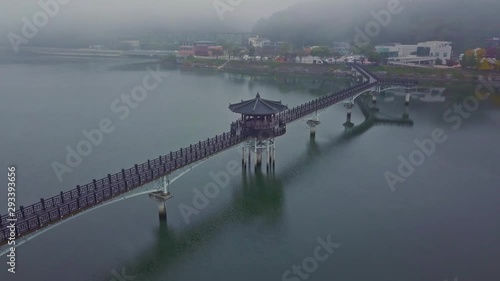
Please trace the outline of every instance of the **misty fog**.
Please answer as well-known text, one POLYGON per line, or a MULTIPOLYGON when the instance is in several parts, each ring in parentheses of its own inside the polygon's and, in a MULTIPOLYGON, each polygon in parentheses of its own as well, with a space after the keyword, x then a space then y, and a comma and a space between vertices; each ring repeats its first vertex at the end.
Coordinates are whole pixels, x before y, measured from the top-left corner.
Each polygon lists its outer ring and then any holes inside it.
MULTIPOLYGON (((224 0, 194 0, 184 1, 162 0, 87 0, 83 1, 73 0, 67 4, 61 5, 61 9, 40 32, 36 39, 47 38, 60 39, 64 36, 84 38, 98 38, 116 34, 133 36, 139 33, 176 31, 174 32, 214 32, 235 31, 242 32, 251 31, 253 25, 261 18, 270 16, 275 12, 284 9, 305 0, 276 0, 272 1, 258 0, 250 0, 232 1, 224 0), (234 3, 230 11, 225 12, 221 21, 215 7, 234 3)), ((37 0, 26 0, 18 1, 2 0, 0 6, 0 23, 1 43, 8 43, 7 36, 8 32, 20 33, 23 23, 22 18, 25 17, 31 20, 36 12, 41 10, 37 0)), ((46 3, 50 0, 41 0, 46 3)))

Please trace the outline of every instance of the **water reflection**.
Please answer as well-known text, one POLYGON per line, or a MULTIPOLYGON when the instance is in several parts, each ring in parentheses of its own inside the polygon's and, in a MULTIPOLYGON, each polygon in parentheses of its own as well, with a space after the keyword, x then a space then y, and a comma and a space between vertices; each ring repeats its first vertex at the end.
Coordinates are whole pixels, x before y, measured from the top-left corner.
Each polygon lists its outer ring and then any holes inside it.
POLYGON ((328 94, 350 86, 350 79, 335 77, 327 77, 323 78, 311 77, 303 77, 299 76, 295 77, 276 75, 255 75, 237 74, 225 73, 224 76, 227 81, 242 85, 247 84, 247 86, 251 91, 255 91, 256 86, 268 85, 270 86, 277 87, 281 93, 287 93, 299 91, 307 91, 314 95, 320 96, 328 94))
POLYGON ((231 205, 224 210, 215 215, 204 220, 201 224, 177 234, 172 227, 171 229, 166 222, 161 222, 156 232, 156 242, 150 249, 146 251, 131 265, 126 265, 127 271, 131 276, 138 275, 144 276, 151 272, 162 272, 164 269, 184 255, 200 247, 209 240, 215 237, 223 228, 223 226, 232 222, 236 219, 240 222, 250 220, 256 218, 260 218, 271 223, 279 220, 282 214, 283 202, 283 190, 284 184, 282 178, 274 175, 267 175, 260 171, 253 174, 247 173, 242 173, 242 180, 240 185, 235 187, 235 191, 232 200, 231 205))
MULTIPOLYGON (((292 181, 308 170, 322 155, 329 154, 333 151, 342 149, 342 144, 363 133, 376 124, 381 125, 387 125, 382 122, 378 123, 368 116, 363 122, 352 127, 348 133, 340 135, 323 145, 318 144, 314 138, 310 139, 306 148, 298 158, 290 165, 283 167, 284 172, 278 175, 258 169, 254 172, 244 171, 241 176, 241 181, 239 185, 235 186, 230 205, 223 210, 212 216, 203 220, 201 224, 177 233, 164 222, 160 224, 156 232, 156 243, 148 250, 138 257, 136 261, 126 267, 130 275, 140 275, 147 278, 151 274, 162 274, 167 267, 176 261, 182 256, 201 247, 208 241, 216 237, 222 230, 224 225, 230 224, 235 221, 244 222, 257 218, 262 219, 267 223, 277 223, 283 215, 284 187, 288 182, 292 181)), ((365 105, 371 110, 380 114, 385 114, 373 106, 365 105)), ((362 102, 367 103, 371 98, 363 96, 362 102)))
MULTIPOLYGON (((428 103, 443 103, 446 101, 446 97, 444 94, 447 88, 439 87, 430 87, 426 88, 422 88, 412 89, 410 93, 413 100, 417 99, 421 102, 428 103)), ((382 92, 379 97, 385 102, 394 102, 396 99, 396 97, 406 97, 406 92, 404 88, 398 88, 382 92)))

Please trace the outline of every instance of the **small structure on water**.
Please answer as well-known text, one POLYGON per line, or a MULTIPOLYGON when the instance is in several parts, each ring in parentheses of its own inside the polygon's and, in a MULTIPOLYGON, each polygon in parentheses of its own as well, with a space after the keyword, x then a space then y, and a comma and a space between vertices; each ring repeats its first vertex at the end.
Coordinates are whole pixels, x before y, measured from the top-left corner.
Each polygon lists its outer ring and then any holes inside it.
POLYGON ((240 134, 249 140, 243 146, 243 166, 246 167, 246 161, 245 152, 248 147, 248 163, 251 163, 251 151, 255 152, 257 159, 256 164, 256 168, 261 166, 262 162, 262 151, 266 149, 269 162, 268 163, 267 170, 269 171, 270 167, 274 167, 275 163, 275 143, 274 138, 286 134, 286 124, 279 117, 280 113, 288 110, 288 106, 284 105, 281 101, 275 101, 263 99, 258 92, 255 98, 235 104, 230 104, 229 109, 235 113, 241 114, 241 119, 231 125, 231 134, 240 134))
POLYGON ((241 114, 241 119, 235 124, 233 124, 233 129, 241 129, 242 134, 247 137, 257 138, 261 139, 272 138, 283 135, 286 131, 286 127, 285 123, 280 121, 277 115, 282 112, 288 109, 288 106, 283 105, 281 101, 275 101, 262 99, 259 93, 257 93, 256 97, 253 99, 234 104, 230 104, 229 109, 235 113, 241 114))

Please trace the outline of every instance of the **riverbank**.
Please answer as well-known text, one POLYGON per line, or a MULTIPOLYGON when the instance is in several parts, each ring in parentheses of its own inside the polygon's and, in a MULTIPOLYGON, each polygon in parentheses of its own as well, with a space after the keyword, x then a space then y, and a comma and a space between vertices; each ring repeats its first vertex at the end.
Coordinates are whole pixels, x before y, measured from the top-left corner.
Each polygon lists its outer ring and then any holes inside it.
MULTIPOLYGON (((236 61, 230 61, 219 59, 190 58, 179 65, 177 62, 170 60, 164 60, 157 62, 150 62, 119 66, 115 69, 126 70, 135 70, 158 64, 163 68, 168 69, 180 69, 186 71, 192 71, 225 72, 235 74, 277 76, 285 75, 292 76, 329 77, 329 78, 350 76, 350 71, 346 65, 342 64, 317 65, 307 64, 268 62, 236 61)), ((473 70, 457 69, 439 69, 417 68, 394 66, 366 66, 366 68, 381 78, 394 79, 412 79, 419 80, 421 85, 427 85, 446 84, 451 85, 465 83, 478 83, 480 79, 485 78, 492 81, 500 81, 500 73, 473 70)))
POLYGON ((184 62, 179 68, 187 70, 192 69, 209 69, 231 73, 257 75, 272 75, 276 74, 299 75, 329 75, 345 77, 351 75, 349 70, 344 64, 326 65, 314 65, 290 63, 268 62, 240 61, 212 60, 198 59, 192 59, 184 62))
POLYGON ((367 69, 371 71, 376 75, 382 78, 415 79, 422 81, 439 81, 472 82, 477 81, 482 78, 487 78, 496 81, 500 81, 500 73, 496 72, 472 70, 457 68, 444 69, 434 68, 420 68, 396 66, 366 66, 367 69))
MULTIPOLYGON (((192 69, 206 69, 218 71, 223 71, 231 73, 250 74, 257 74, 261 75, 266 74, 321 75, 330 75, 344 77, 351 75, 349 69, 343 64, 329 64, 325 65, 269 62, 233 61, 210 59, 193 58, 185 61, 179 68, 187 70, 192 69)), ((437 82, 447 81, 454 82, 473 82, 486 77, 492 80, 500 81, 500 73, 485 71, 458 69, 419 68, 395 66, 367 66, 368 69, 377 75, 382 78, 415 79, 422 81, 437 82)), ((171 65, 171 62, 162 61, 163 64, 171 65)))

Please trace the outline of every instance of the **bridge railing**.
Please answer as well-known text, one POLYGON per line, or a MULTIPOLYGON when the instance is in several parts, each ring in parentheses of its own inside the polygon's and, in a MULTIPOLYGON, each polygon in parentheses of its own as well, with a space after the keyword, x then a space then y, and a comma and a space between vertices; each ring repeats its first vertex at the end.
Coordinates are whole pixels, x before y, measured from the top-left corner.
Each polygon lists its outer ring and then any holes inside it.
MULTIPOLYGON (((37 230, 109 200, 119 195, 129 191, 193 163, 202 160, 238 144, 243 140, 242 136, 224 133, 181 149, 148 161, 128 169, 124 169, 115 174, 110 174, 106 177, 81 186, 79 185, 74 189, 49 198, 43 199, 36 203, 26 207, 22 207, 14 213, 14 218, 17 219, 15 231, 16 238, 37 230)), ((11 217, 5 215, 0 218, 0 244, 5 244, 10 234, 8 227, 11 217)))
POLYGON ((383 79, 379 81, 379 84, 384 85, 394 85, 411 86, 415 86, 419 84, 418 80, 413 80, 395 79, 383 79))
POLYGON ((360 84, 352 88, 347 89, 338 91, 326 96, 318 98, 312 101, 295 107, 283 112, 278 115, 278 118, 284 122, 288 123, 304 117, 316 111, 323 109, 339 102, 346 99, 356 95, 360 92, 374 86, 377 82, 371 83, 367 81, 360 84))

